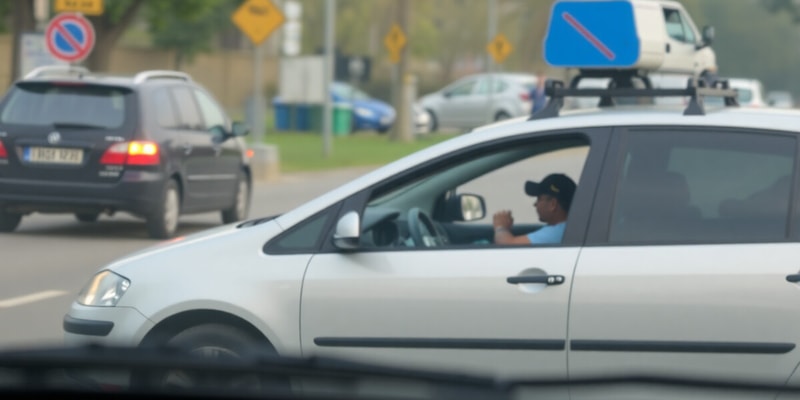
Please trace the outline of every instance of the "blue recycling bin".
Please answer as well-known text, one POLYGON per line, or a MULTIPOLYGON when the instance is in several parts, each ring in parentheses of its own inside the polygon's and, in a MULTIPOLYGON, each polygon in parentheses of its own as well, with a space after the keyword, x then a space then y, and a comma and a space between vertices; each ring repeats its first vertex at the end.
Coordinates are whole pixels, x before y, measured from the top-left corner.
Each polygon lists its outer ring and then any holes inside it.
POLYGON ((298 131, 307 131, 311 130, 312 126, 311 110, 311 106, 307 104, 293 104, 294 114, 294 121, 293 128, 298 131))
POLYGON ((274 109, 275 115, 275 129, 279 131, 284 131, 291 130, 293 125, 292 122, 292 109, 291 104, 281 102, 279 99, 274 99, 272 104, 274 109))

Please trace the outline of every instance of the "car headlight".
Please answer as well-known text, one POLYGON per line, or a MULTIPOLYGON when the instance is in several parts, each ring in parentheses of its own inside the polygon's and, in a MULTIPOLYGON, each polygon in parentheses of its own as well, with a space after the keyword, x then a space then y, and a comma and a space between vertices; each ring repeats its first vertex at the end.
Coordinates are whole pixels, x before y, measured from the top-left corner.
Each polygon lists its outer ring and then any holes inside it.
POLYGON ((357 107, 359 108, 355 108, 355 113, 359 116, 363 118, 373 118, 376 114, 371 110, 364 108, 357 107))
POLYGON ((77 298, 77 302, 83 305, 89 306, 110 307, 116 306, 122 296, 130 286, 130 281, 123 277, 108 270, 103 270, 95 275, 92 279, 82 290, 77 298))

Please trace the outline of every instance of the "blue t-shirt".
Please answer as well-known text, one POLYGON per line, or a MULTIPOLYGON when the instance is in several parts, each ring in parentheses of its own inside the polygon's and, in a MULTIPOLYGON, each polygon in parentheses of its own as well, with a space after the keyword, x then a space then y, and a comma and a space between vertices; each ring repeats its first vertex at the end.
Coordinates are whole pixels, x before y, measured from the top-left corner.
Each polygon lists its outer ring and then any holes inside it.
POLYGON ((547 225, 527 235, 529 241, 533 244, 556 244, 561 242, 564 233, 566 222, 562 222, 555 225, 547 225))

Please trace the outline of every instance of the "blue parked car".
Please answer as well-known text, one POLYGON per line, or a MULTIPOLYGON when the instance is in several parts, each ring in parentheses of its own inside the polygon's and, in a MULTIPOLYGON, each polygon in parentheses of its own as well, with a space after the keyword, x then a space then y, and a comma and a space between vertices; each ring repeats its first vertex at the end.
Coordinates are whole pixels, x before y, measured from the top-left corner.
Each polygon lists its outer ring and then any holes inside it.
POLYGON ((381 133, 387 132, 395 121, 396 115, 395 109, 389 104, 377 99, 371 97, 358 89, 347 83, 341 82, 334 82, 332 85, 332 94, 334 102, 342 102, 350 104, 353 110, 352 119, 352 130, 375 130, 381 133))

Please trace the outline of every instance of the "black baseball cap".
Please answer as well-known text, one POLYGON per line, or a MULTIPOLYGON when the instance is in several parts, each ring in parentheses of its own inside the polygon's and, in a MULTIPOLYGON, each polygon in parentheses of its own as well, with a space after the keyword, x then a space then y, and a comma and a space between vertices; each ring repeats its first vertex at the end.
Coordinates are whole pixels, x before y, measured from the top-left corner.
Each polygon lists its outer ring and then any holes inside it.
POLYGON ((570 206, 576 189, 576 183, 570 178, 563 174, 552 174, 547 176, 540 182, 527 181, 525 184, 525 192, 530 196, 549 195, 557 199, 565 211, 569 211, 570 206))

